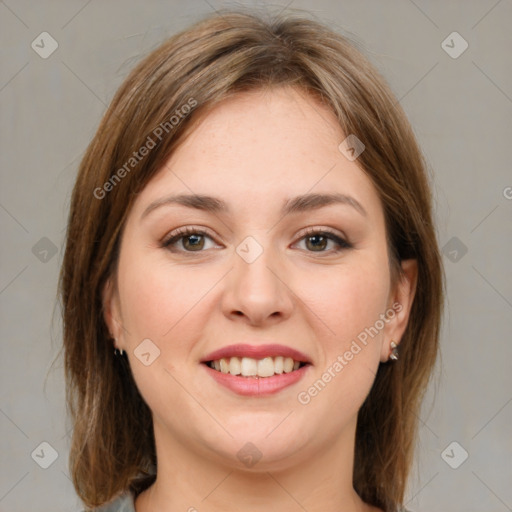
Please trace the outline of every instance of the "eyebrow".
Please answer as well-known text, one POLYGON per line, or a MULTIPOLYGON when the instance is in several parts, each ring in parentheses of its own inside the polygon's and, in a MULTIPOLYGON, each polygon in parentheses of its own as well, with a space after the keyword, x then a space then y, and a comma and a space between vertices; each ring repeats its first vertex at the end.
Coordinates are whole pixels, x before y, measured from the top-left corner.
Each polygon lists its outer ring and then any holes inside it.
MULTIPOLYGON (((335 204, 347 205, 353 208, 367 218, 367 213, 362 204, 353 197, 345 194, 335 193, 323 194, 313 193, 309 193, 285 200, 280 213, 284 215, 309 211, 335 204)), ((179 205, 212 213, 230 213, 230 209, 226 202, 218 198, 206 195, 196 194, 181 194, 165 197, 157 200, 151 203, 144 211, 141 216, 141 219, 145 217, 150 213, 160 207, 171 205, 179 205)))

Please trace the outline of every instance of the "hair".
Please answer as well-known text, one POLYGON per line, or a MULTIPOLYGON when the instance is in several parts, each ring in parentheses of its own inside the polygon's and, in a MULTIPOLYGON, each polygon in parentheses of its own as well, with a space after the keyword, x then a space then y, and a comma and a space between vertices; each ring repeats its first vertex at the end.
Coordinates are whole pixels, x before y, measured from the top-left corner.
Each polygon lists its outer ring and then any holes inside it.
POLYGON ((114 357, 112 341, 103 316, 102 290, 110 277, 115 276, 123 227, 135 197, 166 162, 172 152, 194 127, 194 120, 225 99, 240 92, 275 87, 292 86, 319 100, 335 114, 344 135, 354 134, 366 145, 356 162, 372 181, 383 204, 392 280, 401 278, 400 260, 416 259, 418 267, 417 288, 408 323, 400 344, 400 360, 392 364, 380 364, 375 381, 357 416, 353 485, 363 501, 389 512, 402 504, 413 459, 420 406, 436 362, 444 295, 444 276, 432 215, 431 194, 426 163, 404 112, 382 76, 348 38, 303 14, 267 16, 245 11, 229 11, 207 17, 165 41, 136 66, 117 91, 83 157, 72 194, 65 248, 59 286, 63 325, 63 341, 67 406, 74 427, 69 458, 70 471, 77 494, 89 508, 101 505, 127 489, 137 494, 155 481, 156 455, 151 412, 139 393, 126 358, 114 357))

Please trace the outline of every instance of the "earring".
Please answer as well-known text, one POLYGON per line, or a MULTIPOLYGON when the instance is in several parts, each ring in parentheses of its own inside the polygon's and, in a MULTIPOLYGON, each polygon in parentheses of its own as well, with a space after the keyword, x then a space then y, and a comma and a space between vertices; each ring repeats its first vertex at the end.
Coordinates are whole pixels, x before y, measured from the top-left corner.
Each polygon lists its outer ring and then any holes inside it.
POLYGON ((389 357, 390 359, 395 361, 398 360, 399 356, 398 351, 398 346, 396 342, 392 340, 390 344, 392 351, 389 357))
POLYGON ((117 356, 121 356, 121 358, 124 354, 124 350, 123 349, 119 349, 115 346, 117 343, 117 339, 114 338, 114 355, 117 356))

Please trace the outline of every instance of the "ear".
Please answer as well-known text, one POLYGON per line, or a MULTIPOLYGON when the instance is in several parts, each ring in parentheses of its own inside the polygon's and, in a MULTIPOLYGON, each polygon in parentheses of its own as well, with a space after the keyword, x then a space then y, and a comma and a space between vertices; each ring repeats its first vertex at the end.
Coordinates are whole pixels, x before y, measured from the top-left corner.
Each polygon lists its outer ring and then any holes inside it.
POLYGON ((119 300, 116 286, 112 277, 109 277, 103 288, 102 293, 103 314, 104 320, 111 335, 118 342, 113 342, 116 348, 123 348, 124 342, 122 335, 123 335, 122 323, 121 321, 119 300))
POLYGON ((417 260, 413 259, 409 259, 401 261, 401 267, 404 274, 399 277, 397 282, 391 291, 386 316, 389 319, 385 328, 380 361, 384 362, 388 361, 391 350, 390 344, 393 340, 398 346, 407 326, 416 290, 417 280, 417 260))

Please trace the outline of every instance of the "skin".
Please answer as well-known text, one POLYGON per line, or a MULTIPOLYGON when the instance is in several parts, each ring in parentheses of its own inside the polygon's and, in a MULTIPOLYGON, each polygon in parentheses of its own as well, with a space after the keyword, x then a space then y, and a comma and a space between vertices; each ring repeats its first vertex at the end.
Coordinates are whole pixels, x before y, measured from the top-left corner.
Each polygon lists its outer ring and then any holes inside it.
POLYGON ((118 271, 104 289, 105 319, 119 347, 127 352, 134 378, 153 415, 158 461, 157 482, 136 498, 136 512, 192 510, 207 511, 324 511, 364 512, 380 510, 363 502, 352 488, 353 458, 357 413, 370 390, 379 365, 389 359, 391 339, 399 342, 406 326, 416 284, 417 267, 413 259, 401 263, 406 276, 395 284, 391 282, 382 204, 369 177, 337 149, 345 138, 332 112, 302 92, 288 87, 246 92, 230 98, 205 115, 156 176, 144 188, 130 211, 123 234, 118 271), (209 352, 234 343, 278 343, 296 348, 311 357, 312 363, 302 381, 267 397, 243 397, 218 385, 199 362, 209 352), (308 389, 340 355, 344 354, 361 331, 372 325, 397 301, 403 307, 306 406, 297 401, 298 393, 308 389), (279 214, 284 200, 306 193, 346 193, 361 203, 367 215, 348 205, 335 204, 302 213, 279 214), (227 202, 232 213, 213 213, 175 205, 160 206, 141 219, 144 210, 156 200, 178 193, 212 195, 227 202), (183 238, 174 244, 174 253, 160 243, 182 226, 207 229, 208 237, 183 238), (303 233, 306 228, 330 229, 353 245, 336 251, 335 241, 320 242, 303 233), (257 240, 264 252, 253 262, 248 264, 235 250, 248 235, 257 240), (133 353, 147 337, 160 349, 160 355, 147 367, 133 353), (255 465, 247 468, 235 455, 249 441, 263 454, 255 465))

